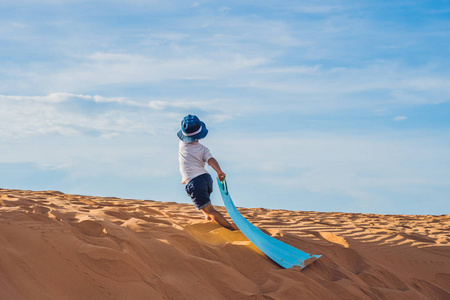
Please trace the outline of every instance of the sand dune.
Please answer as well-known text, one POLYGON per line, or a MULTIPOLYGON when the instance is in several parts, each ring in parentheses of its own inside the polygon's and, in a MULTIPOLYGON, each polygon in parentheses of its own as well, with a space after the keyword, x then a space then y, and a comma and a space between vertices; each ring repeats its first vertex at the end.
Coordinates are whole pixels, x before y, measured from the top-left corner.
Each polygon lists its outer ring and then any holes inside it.
POLYGON ((309 212, 240 208, 241 213, 250 221, 272 236, 303 250, 324 256, 304 269, 282 269, 263 254, 239 232, 231 232, 215 224, 204 221, 201 214, 192 205, 151 201, 69 195, 54 191, 35 192, 2 189, 0 195, 0 299, 237 299, 450 299, 450 219, 448 215, 434 216, 383 215, 309 212))

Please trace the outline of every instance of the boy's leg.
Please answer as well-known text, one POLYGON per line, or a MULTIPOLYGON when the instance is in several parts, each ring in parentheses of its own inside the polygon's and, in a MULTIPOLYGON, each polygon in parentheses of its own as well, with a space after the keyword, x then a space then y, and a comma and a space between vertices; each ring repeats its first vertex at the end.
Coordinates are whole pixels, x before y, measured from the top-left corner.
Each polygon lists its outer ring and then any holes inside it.
POLYGON ((206 207, 202 209, 202 211, 207 219, 207 220, 211 220, 230 230, 238 230, 237 226, 233 223, 231 224, 225 219, 223 215, 219 212, 218 212, 211 204, 206 207))

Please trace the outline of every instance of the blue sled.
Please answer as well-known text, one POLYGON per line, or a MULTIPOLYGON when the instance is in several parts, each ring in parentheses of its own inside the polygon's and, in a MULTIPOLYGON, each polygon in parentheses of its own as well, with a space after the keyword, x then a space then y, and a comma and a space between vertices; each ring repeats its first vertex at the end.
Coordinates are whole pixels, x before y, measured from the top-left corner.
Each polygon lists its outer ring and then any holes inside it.
POLYGON ((251 223, 241 215, 235 206, 229 194, 226 181, 222 182, 218 178, 218 183, 225 206, 231 218, 244 235, 258 248, 275 262, 284 268, 290 268, 296 266, 303 268, 317 259, 321 257, 321 255, 315 255, 307 253, 287 244, 268 235, 263 232, 251 223))

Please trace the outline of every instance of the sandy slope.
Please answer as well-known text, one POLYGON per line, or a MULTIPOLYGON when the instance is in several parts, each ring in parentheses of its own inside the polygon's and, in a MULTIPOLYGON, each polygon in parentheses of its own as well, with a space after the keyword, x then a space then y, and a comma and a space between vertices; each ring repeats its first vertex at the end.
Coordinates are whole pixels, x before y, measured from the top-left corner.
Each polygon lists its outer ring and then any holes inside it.
POLYGON ((0 189, 0 299, 238 299, 450 299, 450 216, 369 215, 365 214, 303 212, 259 209, 239 209, 243 215, 271 235, 305 251, 324 256, 301 271, 297 269, 283 270, 262 254, 239 232, 231 232, 214 224, 205 222, 192 205, 183 204, 70 195, 52 191, 36 192, 0 189))

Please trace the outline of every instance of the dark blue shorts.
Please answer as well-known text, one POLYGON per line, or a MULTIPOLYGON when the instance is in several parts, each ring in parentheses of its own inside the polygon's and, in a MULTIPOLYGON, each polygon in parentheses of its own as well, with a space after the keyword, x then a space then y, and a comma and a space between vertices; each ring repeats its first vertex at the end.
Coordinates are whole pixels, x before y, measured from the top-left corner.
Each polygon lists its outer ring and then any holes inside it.
POLYGON ((187 193, 191 198, 196 208, 200 210, 206 207, 211 203, 210 199, 210 195, 213 190, 213 179, 209 173, 205 173, 194 178, 188 182, 185 188, 187 193))

